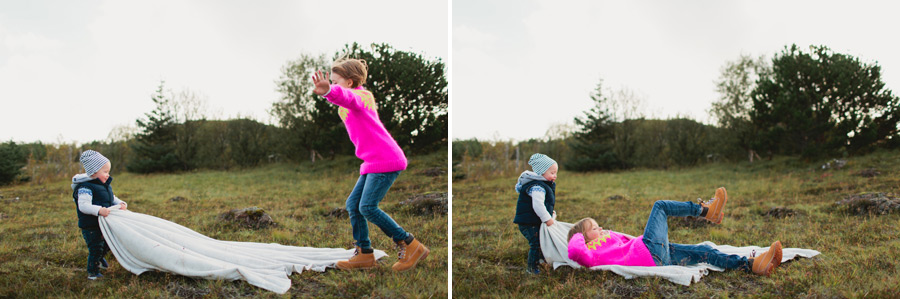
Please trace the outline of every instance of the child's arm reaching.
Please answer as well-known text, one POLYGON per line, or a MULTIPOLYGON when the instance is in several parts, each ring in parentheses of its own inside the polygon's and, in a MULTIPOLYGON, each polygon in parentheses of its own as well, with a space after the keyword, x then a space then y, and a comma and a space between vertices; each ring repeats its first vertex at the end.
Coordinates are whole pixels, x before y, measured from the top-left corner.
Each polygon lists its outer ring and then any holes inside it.
POLYGON ((545 191, 542 187, 538 186, 534 186, 528 191, 532 198, 532 207, 535 212, 541 220, 541 222, 545 223, 549 226, 553 225, 555 222, 552 216, 548 211, 544 203, 545 201, 545 191))
MULTIPOLYGON (((92 201, 93 199, 91 190, 87 188, 78 188, 78 208, 82 213, 90 215, 103 216, 108 216, 110 209, 97 205, 93 205, 92 201)), ((116 197, 114 197, 114 204, 120 204, 122 210, 126 209, 127 204, 116 197)))
POLYGON ((313 92, 324 97, 330 102, 350 110, 360 110, 366 108, 367 105, 373 105, 372 109, 374 109, 374 99, 364 99, 355 93, 351 92, 350 89, 344 88, 336 84, 330 84, 326 76, 329 74, 318 70, 313 77, 314 88, 313 92))
POLYGON ((313 80, 314 87, 313 92, 318 95, 323 96, 327 94, 330 89, 330 83, 326 76, 329 74, 322 71, 316 71, 313 76, 312 80, 313 80))

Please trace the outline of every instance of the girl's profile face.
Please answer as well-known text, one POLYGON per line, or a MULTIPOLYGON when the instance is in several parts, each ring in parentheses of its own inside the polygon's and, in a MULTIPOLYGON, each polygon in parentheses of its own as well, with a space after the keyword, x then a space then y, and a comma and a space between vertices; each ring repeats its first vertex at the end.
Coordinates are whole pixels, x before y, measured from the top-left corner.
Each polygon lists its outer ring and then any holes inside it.
POLYGON ((602 234, 602 227, 599 227, 599 226, 595 221, 591 220, 590 223, 590 228, 584 233, 585 239, 587 242, 595 240, 599 238, 602 234))
POLYGON ((330 78, 332 82, 333 83, 345 88, 351 88, 352 84, 352 81, 343 77, 336 73, 332 72, 330 78))
POLYGON ((547 180, 552 182, 556 180, 557 178, 558 166, 559 165, 555 163, 542 174, 543 177, 547 180))

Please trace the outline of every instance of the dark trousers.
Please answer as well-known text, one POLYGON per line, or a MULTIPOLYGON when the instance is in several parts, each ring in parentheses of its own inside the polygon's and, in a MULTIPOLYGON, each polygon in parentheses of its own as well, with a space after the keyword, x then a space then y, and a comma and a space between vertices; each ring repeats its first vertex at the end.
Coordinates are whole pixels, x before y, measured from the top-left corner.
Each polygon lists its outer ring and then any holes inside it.
POLYGON ((528 241, 530 248, 528 252, 527 265, 527 271, 534 273, 538 272, 538 261, 544 258, 540 246, 540 242, 539 235, 540 225, 519 224, 519 229, 522 234, 528 241))
POLYGON ((82 229, 82 235, 87 245, 89 253, 87 264, 87 270, 89 274, 98 274, 100 261, 109 251, 109 247, 107 245, 100 229, 96 228, 97 229, 82 229))

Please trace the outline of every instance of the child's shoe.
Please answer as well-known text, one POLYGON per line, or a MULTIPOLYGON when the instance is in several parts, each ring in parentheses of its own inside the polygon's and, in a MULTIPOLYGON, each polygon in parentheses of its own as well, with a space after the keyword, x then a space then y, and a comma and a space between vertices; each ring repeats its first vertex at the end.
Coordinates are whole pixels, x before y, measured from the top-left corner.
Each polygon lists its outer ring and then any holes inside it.
POLYGON ((108 269, 109 265, 105 258, 101 258, 99 268, 102 269, 108 269))
POLYGON ((374 253, 363 253, 361 248, 357 246, 353 257, 346 261, 338 261, 336 265, 337 268, 342 270, 363 269, 369 269, 373 268, 377 266, 375 256, 374 258, 374 253))
MULTIPOLYGON (((405 271, 415 267, 418 262, 426 258, 430 251, 427 247, 420 243, 417 239, 414 238, 409 244, 407 241, 403 240, 396 242, 399 248, 399 260, 391 267, 395 271, 405 271)), ((409 237, 412 237, 411 233, 409 237)))
POLYGON ((89 279, 87 280, 97 280, 103 277, 103 275, 99 273, 94 274, 90 274, 90 272, 87 278, 89 279))
POLYGON ((705 202, 701 202, 700 205, 708 209, 705 219, 712 222, 720 225, 724 217, 723 209, 727 201, 727 193, 725 187, 719 187, 715 193, 715 197, 711 201, 705 202))
POLYGON ((782 247, 780 241, 775 241, 770 247, 768 251, 757 257, 749 259, 752 265, 752 272, 759 275, 768 276, 780 265, 782 258, 782 247))

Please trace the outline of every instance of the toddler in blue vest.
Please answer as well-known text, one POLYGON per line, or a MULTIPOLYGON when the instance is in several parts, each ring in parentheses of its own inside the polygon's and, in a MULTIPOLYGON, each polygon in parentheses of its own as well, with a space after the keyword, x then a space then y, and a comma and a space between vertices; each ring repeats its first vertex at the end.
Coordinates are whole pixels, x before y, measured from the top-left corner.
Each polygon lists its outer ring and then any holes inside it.
POLYGON ((89 251, 87 266, 88 280, 95 280, 101 277, 100 268, 106 269, 108 264, 104 257, 109 250, 99 226, 98 216, 108 216, 110 212, 109 207, 118 205, 124 210, 127 204, 115 196, 111 187, 112 178, 109 174, 111 167, 111 162, 100 153, 92 150, 87 150, 82 153, 80 157, 85 173, 75 175, 72 179, 73 198, 77 208, 78 224, 89 251))
POLYGON ((539 233, 540 224, 545 223, 549 226, 553 225, 556 214, 554 210, 555 200, 555 183, 559 166, 553 159, 537 152, 529 158, 528 164, 532 167, 532 171, 525 170, 519 177, 515 187, 518 197, 514 222, 519 225, 519 230, 528 241, 530 247, 527 260, 527 272, 535 274, 539 273, 538 265, 543 256, 540 248, 539 233))

